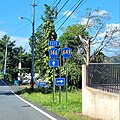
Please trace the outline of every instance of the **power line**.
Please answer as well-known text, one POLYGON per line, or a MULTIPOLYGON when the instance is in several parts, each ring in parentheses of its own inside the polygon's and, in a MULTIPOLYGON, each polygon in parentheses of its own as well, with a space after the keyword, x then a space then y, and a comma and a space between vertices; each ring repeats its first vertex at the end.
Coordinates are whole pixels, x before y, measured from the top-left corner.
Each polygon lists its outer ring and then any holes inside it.
POLYGON ((55 7, 55 8, 60 4, 61 0, 59 0, 55 7))
MULTIPOLYGON (((80 1, 80 2, 70 14, 60 26, 56 31, 58 31, 64 24, 74 12, 75 12, 78 7, 82 4, 83 0, 80 1)), ((86 2, 88 0, 84 1, 86 2)))
POLYGON ((58 15, 61 11, 70 0, 67 0, 64 4, 60 9, 58 12, 58 15))
POLYGON ((70 11, 76 6, 76 4, 77 4, 82 0, 78 0, 78 2, 72 6, 69 11, 66 12, 55 24, 55 25, 61 21, 65 16, 66 18, 66 16, 69 12, 70 11))
POLYGON ((10 33, 10 36, 16 34, 17 33, 23 29, 29 26, 31 24, 27 24, 27 25, 19 29, 12 33, 10 33))
POLYGON ((53 5, 58 1, 56 0, 55 1, 51 6, 51 7, 55 6, 53 5))

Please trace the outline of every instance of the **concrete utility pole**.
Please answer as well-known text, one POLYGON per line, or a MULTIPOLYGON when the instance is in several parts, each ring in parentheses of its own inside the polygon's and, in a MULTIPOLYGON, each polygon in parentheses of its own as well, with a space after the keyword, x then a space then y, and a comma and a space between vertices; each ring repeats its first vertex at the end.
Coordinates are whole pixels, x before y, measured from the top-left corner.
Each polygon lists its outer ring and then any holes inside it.
POLYGON ((31 90, 35 89, 34 88, 34 43, 35 39, 34 34, 34 30, 35 16, 35 9, 36 3, 35 5, 35 0, 33 0, 32 9, 32 63, 31 76, 31 90))
POLYGON ((6 67, 7 55, 7 48, 8 42, 6 42, 6 46, 5 53, 5 60, 4 67, 4 71, 3 72, 5 77, 6 71, 6 67))

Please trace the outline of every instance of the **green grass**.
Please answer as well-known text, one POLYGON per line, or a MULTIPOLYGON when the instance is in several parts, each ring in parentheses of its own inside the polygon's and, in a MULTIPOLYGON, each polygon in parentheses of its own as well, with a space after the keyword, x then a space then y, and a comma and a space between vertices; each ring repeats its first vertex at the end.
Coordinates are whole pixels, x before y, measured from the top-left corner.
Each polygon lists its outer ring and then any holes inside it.
POLYGON ((44 94, 40 92, 35 92, 29 93, 29 90, 28 92, 24 92, 24 93, 20 95, 21 97, 25 98, 25 99, 30 101, 47 109, 50 111, 51 111, 63 117, 68 119, 69 120, 91 120, 88 117, 82 116, 81 111, 82 113, 82 96, 80 91, 74 92, 69 92, 68 95, 68 100, 67 104, 66 101, 65 97, 66 99, 65 93, 62 93, 62 101, 63 102, 59 103, 59 95, 57 92, 55 95, 55 101, 53 104, 52 93, 48 94, 44 94))

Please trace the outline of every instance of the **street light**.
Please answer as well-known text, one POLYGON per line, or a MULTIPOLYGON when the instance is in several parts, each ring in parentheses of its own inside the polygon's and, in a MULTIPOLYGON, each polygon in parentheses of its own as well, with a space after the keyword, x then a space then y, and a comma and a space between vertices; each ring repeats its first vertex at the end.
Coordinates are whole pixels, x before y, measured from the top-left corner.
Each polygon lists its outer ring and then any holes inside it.
POLYGON ((25 17, 18 17, 18 19, 25 19, 29 21, 29 23, 30 21, 32 25, 32 21, 29 19, 25 17))
POLYGON ((25 17, 19 17, 19 19, 25 19, 29 21, 32 25, 32 63, 31 76, 31 90, 35 89, 34 88, 34 16, 32 21, 29 19, 25 17))

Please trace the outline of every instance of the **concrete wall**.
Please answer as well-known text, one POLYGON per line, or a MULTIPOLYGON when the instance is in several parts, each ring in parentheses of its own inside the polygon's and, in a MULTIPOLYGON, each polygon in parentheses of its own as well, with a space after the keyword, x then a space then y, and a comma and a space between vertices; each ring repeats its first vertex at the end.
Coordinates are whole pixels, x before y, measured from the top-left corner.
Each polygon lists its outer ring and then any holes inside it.
POLYGON ((120 95, 118 94, 111 93, 103 91, 96 89, 91 88, 86 86, 86 77, 87 79, 86 72, 86 65, 83 65, 82 68, 82 112, 83 114, 97 119, 108 120, 120 120, 120 95))

